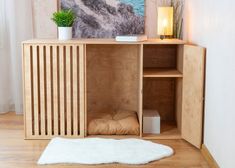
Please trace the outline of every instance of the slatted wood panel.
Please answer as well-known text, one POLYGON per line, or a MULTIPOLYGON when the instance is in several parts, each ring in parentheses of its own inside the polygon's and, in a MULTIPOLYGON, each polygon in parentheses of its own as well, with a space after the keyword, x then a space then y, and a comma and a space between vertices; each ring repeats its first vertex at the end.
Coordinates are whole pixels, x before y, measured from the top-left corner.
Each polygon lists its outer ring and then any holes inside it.
POLYGON ((41 45, 33 44, 23 44, 23 63, 24 85, 25 127, 25 139, 49 139, 55 136, 74 137, 84 136, 84 131, 80 131, 80 129, 84 129, 84 115, 79 115, 84 113, 84 105, 83 98, 81 98, 79 93, 84 91, 82 87, 85 85, 80 86, 79 81, 84 73, 81 72, 83 66, 80 67, 80 60, 83 60, 83 45, 67 44, 39 44, 41 45))

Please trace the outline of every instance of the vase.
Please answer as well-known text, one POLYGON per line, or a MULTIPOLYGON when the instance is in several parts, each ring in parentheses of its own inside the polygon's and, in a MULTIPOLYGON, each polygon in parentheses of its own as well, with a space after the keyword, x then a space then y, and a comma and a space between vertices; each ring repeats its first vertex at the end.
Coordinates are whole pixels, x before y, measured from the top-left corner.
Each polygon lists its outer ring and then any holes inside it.
POLYGON ((72 39, 72 27, 58 27, 58 32, 59 40, 68 40, 72 39))

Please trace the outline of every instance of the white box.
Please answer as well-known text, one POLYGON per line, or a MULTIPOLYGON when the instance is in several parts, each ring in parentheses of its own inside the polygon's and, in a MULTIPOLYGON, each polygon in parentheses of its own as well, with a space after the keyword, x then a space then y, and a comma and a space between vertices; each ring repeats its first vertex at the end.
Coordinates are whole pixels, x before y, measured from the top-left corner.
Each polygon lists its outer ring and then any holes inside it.
POLYGON ((160 134, 160 116, 157 110, 143 110, 143 133, 160 134))

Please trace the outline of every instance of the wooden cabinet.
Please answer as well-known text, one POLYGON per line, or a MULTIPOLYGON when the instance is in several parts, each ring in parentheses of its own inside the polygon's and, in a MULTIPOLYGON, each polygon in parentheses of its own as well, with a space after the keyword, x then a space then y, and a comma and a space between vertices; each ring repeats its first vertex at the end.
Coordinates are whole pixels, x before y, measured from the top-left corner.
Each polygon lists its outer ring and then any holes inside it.
POLYGON ((184 139, 197 147, 201 147, 204 86, 204 62, 205 52, 203 48, 195 46, 187 45, 182 41, 178 40, 150 40, 143 42, 130 43, 122 42, 116 42, 113 40, 90 39, 88 40, 73 40, 69 41, 47 40, 32 40, 23 42, 23 63, 24 95, 25 129, 25 139, 48 139, 55 136, 74 137, 87 137, 87 115, 100 110, 125 109, 137 111, 140 128, 140 137, 147 139, 184 139), (142 131, 143 109, 157 109, 161 116, 161 134, 157 135, 143 134, 142 131))

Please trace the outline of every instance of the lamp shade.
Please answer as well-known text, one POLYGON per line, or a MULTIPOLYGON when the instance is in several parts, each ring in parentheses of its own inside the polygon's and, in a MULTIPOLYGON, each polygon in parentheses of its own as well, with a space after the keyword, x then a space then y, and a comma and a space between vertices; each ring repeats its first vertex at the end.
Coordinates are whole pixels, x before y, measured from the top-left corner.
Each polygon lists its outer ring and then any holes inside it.
POLYGON ((158 7, 158 35, 173 35, 173 7, 158 7))

